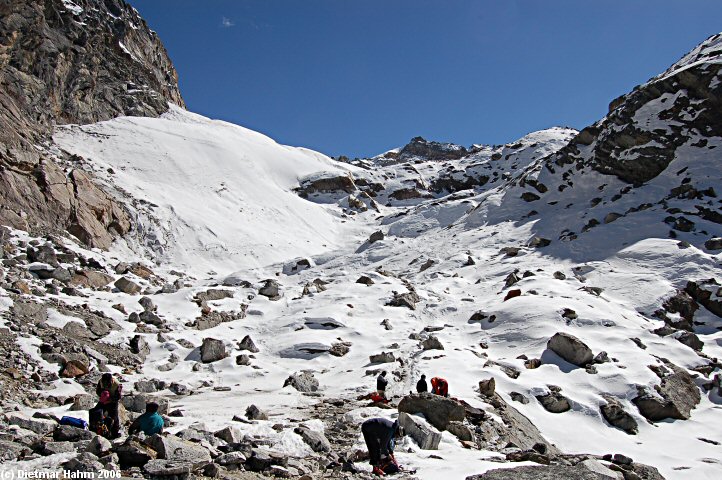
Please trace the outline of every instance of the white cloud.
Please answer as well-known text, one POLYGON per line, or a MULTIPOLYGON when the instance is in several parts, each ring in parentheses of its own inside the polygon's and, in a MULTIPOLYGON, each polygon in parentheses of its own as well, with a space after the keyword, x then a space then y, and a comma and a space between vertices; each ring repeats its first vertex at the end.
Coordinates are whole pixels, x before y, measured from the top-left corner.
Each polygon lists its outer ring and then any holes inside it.
POLYGON ((230 19, 226 17, 222 17, 221 23, 221 27, 226 28, 230 28, 236 25, 235 24, 231 19, 230 19))

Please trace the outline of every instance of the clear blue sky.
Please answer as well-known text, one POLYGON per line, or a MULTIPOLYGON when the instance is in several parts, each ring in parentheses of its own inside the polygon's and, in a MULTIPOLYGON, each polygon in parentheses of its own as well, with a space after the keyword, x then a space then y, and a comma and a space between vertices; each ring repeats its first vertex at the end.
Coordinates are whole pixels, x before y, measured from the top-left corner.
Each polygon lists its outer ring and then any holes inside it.
POLYGON ((435 0, 129 0, 161 37, 179 73, 181 90, 190 111, 225 120, 265 133, 282 143, 312 148, 330 155, 370 156, 404 144, 413 136, 468 145, 475 143, 499 144, 512 141, 532 131, 558 125, 582 128, 604 116, 610 101, 665 69, 706 37, 722 30, 722 3, 718 0, 435 0))

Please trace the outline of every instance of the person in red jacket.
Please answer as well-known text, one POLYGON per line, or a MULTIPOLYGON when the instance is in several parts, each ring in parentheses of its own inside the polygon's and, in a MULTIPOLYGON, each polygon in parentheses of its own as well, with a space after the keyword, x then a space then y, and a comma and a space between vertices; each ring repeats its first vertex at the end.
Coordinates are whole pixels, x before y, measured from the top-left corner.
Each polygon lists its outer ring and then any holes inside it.
POLYGON ((448 397, 448 384, 446 380, 440 377, 433 377, 431 380, 432 389, 432 393, 441 396, 448 397))

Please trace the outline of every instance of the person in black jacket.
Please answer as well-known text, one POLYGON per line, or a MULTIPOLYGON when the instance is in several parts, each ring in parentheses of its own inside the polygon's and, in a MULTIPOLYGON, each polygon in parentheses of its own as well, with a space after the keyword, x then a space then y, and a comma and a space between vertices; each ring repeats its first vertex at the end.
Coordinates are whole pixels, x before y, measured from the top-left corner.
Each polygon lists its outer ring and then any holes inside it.
MULTIPOLYGON (((107 417, 110 421, 110 438, 119 438, 120 424, 118 409, 118 404, 122 396, 122 385, 115 379, 111 373, 104 373, 101 378, 96 387, 96 392, 99 397, 99 402, 92 410, 99 413, 103 416, 107 417)), ((97 417, 97 415, 92 416, 97 417)))
POLYGON ((377 392, 382 398, 386 399, 386 388, 388 384, 388 380, 386 378, 387 372, 383 370, 377 378, 376 385, 377 383, 377 392))
POLYGON ((373 473, 380 475, 385 475, 384 467, 393 464, 398 472, 398 465, 394 457, 393 453, 395 446, 395 439, 403 435, 403 432, 399 425, 398 420, 393 421, 382 418, 373 418, 363 422, 361 428, 369 453, 369 457, 370 463, 373 467, 373 473))
POLYGON ((417 393, 423 393, 428 392, 428 386, 426 380, 425 381, 426 377, 423 373, 420 379, 417 383, 416 388, 417 393))

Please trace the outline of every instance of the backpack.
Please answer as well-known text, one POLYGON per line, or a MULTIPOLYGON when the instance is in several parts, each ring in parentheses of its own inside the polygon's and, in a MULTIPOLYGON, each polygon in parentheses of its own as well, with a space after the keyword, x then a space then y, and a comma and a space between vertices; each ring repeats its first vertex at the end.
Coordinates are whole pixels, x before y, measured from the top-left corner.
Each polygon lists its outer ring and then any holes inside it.
POLYGON ((85 420, 74 417, 67 416, 63 416, 58 423, 61 425, 67 425, 72 426, 77 428, 86 429, 88 428, 88 424, 85 420))

